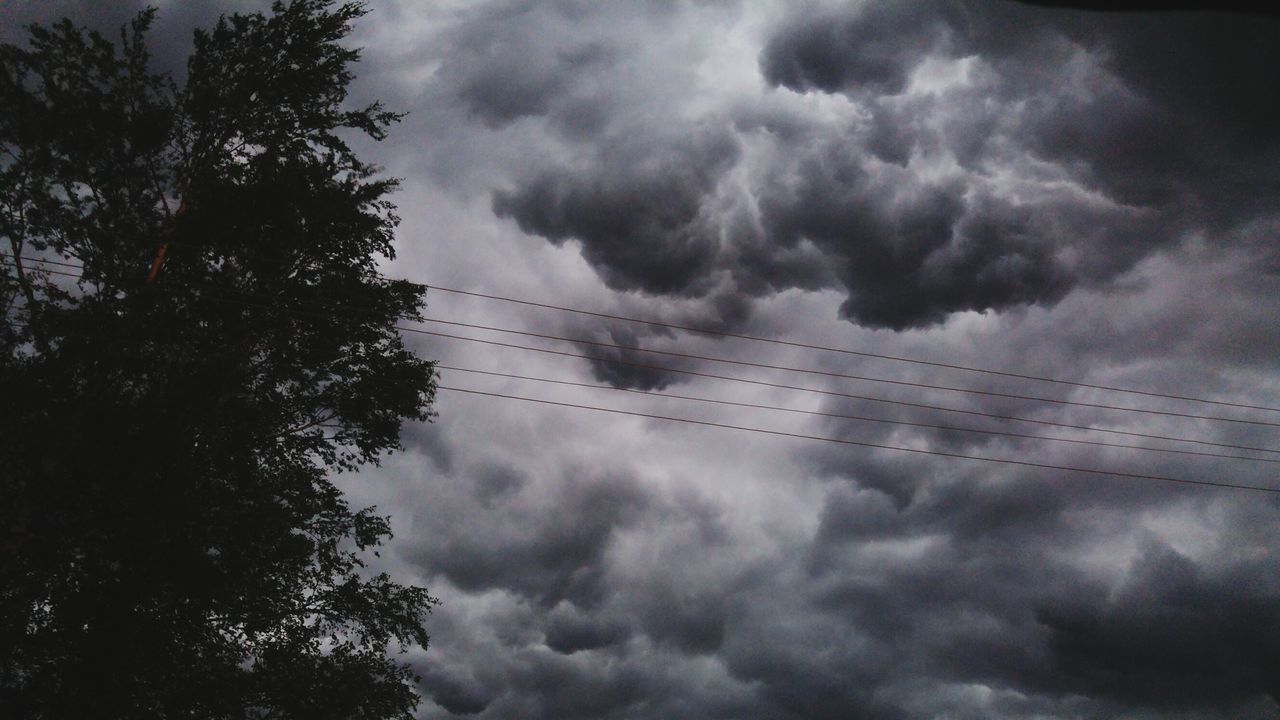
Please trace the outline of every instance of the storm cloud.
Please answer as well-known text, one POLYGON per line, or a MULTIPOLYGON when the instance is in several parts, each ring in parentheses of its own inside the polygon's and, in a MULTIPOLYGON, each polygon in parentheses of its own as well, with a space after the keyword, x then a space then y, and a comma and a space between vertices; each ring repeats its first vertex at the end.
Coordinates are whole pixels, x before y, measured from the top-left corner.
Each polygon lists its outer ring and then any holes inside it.
MULTIPOLYGON (((443 3, 377 0, 356 28, 364 52, 352 93, 409 113, 387 142, 364 150, 402 180, 399 256, 384 272, 430 284, 428 316, 539 334, 541 338, 468 330, 470 337, 554 350, 555 354, 413 334, 407 340, 443 365, 442 386, 788 433, 783 437, 441 390, 435 423, 405 429, 403 450, 374 471, 341 479, 354 505, 376 504, 397 533, 377 566, 444 599, 430 619, 431 647, 414 651, 424 720, 451 718, 1127 718, 1280 719, 1280 505, 1275 494, 1056 470, 1067 467, 1275 488, 1280 435, 1275 426, 1105 409, 1097 404, 1277 423, 1275 412, 1107 391, 1111 387, 1280 408, 1280 93, 1280 23, 1263 16, 1212 13, 1092 13, 1013 2, 598 2, 507 0, 443 3), (665 327, 452 294, 447 287, 666 323, 665 327), (685 325, 796 342, 786 346, 670 328, 685 325), (1057 379, 1059 384, 939 367, 939 363, 1057 379), (669 391, 739 404, 727 406, 617 390, 669 391), (635 348, 747 361, 737 367, 635 348), (1044 468, 954 458, 955 454, 1042 464, 1044 468), (929 389, 934 384, 1021 397, 929 389), (758 385, 662 369, 729 375, 758 385), (814 369, 803 376, 759 365, 814 369), (1159 453, 1126 445, 1211 453, 1159 453), (917 384, 854 381, 844 374, 917 384)), ((176 49, 190 39, 177 29, 237 4, 162 4, 157 32, 176 49)), ((23 19, 54 14, 19 3, 23 19)))
POLYGON ((1018 3, 868 3, 791 13, 766 33, 757 58, 762 89, 688 110, 652 105, 642 87, 601 89, 600 74, 626 65, 625 49, 597 43, 585 50, 555 37, 523 53, 505 52, 501 86, 490 83, 491 60, 450 76, 463 100, 491 122, 542 116, 567 155, 522 173, 492 195, 495 212, 555 244, 576 240, 585 259, 613 289, 698 298, 726 288, 752 299, 790 288, 840 287, 847 295, 841 314, 860 325, 899 329, 937 324, 956 313, 1055 303, 1076 287, 1110 282, 1143 258, 1199 232, 1232 244, 1242 228, 1274 213, 1264 188, 1274 194, 1280 111, 1267 79, 1280 60, 1271 23, 1234 15, 1109 16, 1020 5, 1018 3), (590 127, 566 131, 563 123, 589 102, 590 127), (579 68, 599 56, 610 58, 607 68, 579 68), (593 94, 574 91, 590 79, 593 94))
MULTIPOLYGON (((1276 392, 1280 263, 1274 232, 1279 115, 1266 77, 1277 68, 1280 27, 1235 15, 1099 15, 1005 3, 798 3, 474 4, 446 19, 440 68, 423 93, 445 106, 432 128, 468 151, 422 165, 432 187, 465 179, 471 205, 521 258, 539 258, 488 282, 509 294, 547 297, 549 287, 602 289, 579 307, 727 331, 804 340, 1080 381, 1240 400, 1276 392)), ((503 451, 454 438, 475 463, 496 453, 566 474, 537 480, 485 509, 424 511, 447 524, 413 524, 406 559, 488 609, 469 626, 447 626, 436 661, 443 705, 463 685, 486 699, 480 717, 1058 718, 1091 717, 1277 718, 1275 608, 1280 606, 1274 500, 1120 480, 775 439, 524 407, 479 415, 499 424, 503 451)), ((892 420, 1129 443, 1144 441, 987 419, 984 414, 1273 448, 1271 428, 1180 421, 1024 400, 793 378, 584 343, 581 372, 607 385, 767 403, 891 421, 857 424, 836 417, 791 423, 769 414, 589 391, 572 401, 897 446, 1266 485, 1273 465, 895 425, 892 420), (663 372, 646 364, 731 374, 883 399, 817 398, 663 372), (950 406, 952 414, 889 403, 896 400, 950 406)), ((1028 390, 1005 379, 733 341, 628 323, 528 311, 522 323, 583 340, 1007 392, 1028 390)), ((1037 384, 1035 394, 1062 400, 1117 401, 1105 392, 1037 384)), ((485 470, 455 467, 429 487, 451 488, 485 470)), ((471 404, 451 396, 444 413, 473 413, 471 404)))

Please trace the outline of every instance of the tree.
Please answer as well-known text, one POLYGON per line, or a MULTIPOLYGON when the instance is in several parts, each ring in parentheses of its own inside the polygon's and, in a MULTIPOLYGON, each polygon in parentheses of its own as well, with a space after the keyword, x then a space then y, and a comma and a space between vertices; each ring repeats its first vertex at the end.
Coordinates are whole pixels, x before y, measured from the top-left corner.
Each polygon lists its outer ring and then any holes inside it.
POLYGON ((428 419, 435 390, 433 366, 406 349, 394 326, 399 319, 420 317, 424 288, 375 276, 377 257, 393 257, 393 182, 359 159, 343 139, 358 131, 379 140, 398 116, 380 107, 343 108, 357 52, 340 44, 364 10, 359 3, 295 0, 264 13, 225 17, 209 32, 198 32, 184 85, 151 70, 144 40, 155 11, 142 12, 115 43, 64 20, 51 28, 31 26, 29 45, 0 47, 0 302, 7 312, 0 331, 0 701, 5 717, 407 717, 417 702, 411 671, 393 653, 428 640, 422 623, 435 601, 424 590, 364 571, 363 557, 389 535, 388 521, 371 510, 352 511, 331 477, 371 464, 396 447, 402 421, 428 419))

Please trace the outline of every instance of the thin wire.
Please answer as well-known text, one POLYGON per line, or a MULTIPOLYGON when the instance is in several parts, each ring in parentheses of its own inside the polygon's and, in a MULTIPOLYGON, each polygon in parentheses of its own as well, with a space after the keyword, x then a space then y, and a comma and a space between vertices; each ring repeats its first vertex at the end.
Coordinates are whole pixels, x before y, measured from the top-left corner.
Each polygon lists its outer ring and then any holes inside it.
POLYGON ((38 272, 69 277, 77 279, 82 279, 82 275, 44 268, 39 268, 38 272))
MULTIPOLYGON (((1170 394, 1068 380, 890 355, 710 329, 599 312, 424 283, 414 283, 431 290, 565 312, 606 319, 623 321, 714 336, 746 340, 907 363, 1099 390, 1244 409, 1280 412, 1278 407, 1255 405, 1191 396, 1170 394)), ((1032 397, 986 393, 1007 397, 1134 411, 1140 410, 1032 397)), ((79 265, 40 258, 30 260, 80 269, 79 265)), ((980 392, 965 389, 937 387, 962 392, 980 392)), ((375 273, 376 277, 385 280, 400 280, 375 273)), ((0 256, 13 257, 1 251, 0 256)), ((1188 415, 1193 418, 1204 419, 1200 416, 1188 415)), ((877 381, 870 378, 855 378, 877 381)))
MULTIPOLYGON (((83 270, 83 266, 79 264, 69 263, 68 262, 45 258, 27 256, 22 258, 24 260, 41 263, 61 266, 79 270, 83 270)), ((9 259, 17 259, 16 255, 0 251, 0 256, 9 259)))
POLYGON ((1227 488, 1280 494, 1280 488, 1181 478, 1051 464, 914 448, 772 430, 714 422, 601 407, 444 386, 437 386, 440 390, 586 410, 749 432, 901 452, 1038 468, 1132 479, 1150 480, 1191 485, 1227 488))
POLYGON ((748 379, 590 355, 586 355, 498 341, 467 337, 403 326, 395 326, 400 330, 424 335, 529 351, 575 359, 585 359, 613 364, 746 384, 903 406, 957 413, 1002 420, 1023 422, 1047 426, 1144 438, 1274 454, 1280 454, 1278 449, 1238 445, 1203 440, 1073 424, 1008 415, 995 414, 972 410, 861 395, 828 390, 748 379))
MULTIPOLYGON (((1140 479, 1201 486, 1206 486, 1274 493, 1280 493, 1280 489, 1239 484, 1151 475, 1023 461, 941 451, 936 451, 851 440, 808 435, 684 418, 598 407, 456 388, 438 385, 437 389, 543 404, 676 422, 784 437, 803 439, 902 452, 1038 468, 1134 479, 1140 479)), ((444 334, 417 331, 440 336, 444 334)), ((399 330, 414 330, 397 326, 399 330)))
POLYGON ((1199 451, 1131 445, 1126 444, 1010 432, 969 427, 937 424, 808 410, 679 394, 600 385, 582 382, 562 380, 438 364, 437 369, 590 389, 622 392, 655 397, 673 399, 832 418, 905 426, 974 433, 990 435, 1164 453, 1252 461, 1266 463, 1280 463, 1280 459, 1223 454, 1199 451))
POLYGON ((808 374, 834 378, 874 382, 923 389, 938 390, 1013 399, 1182 418, 1273 427, 1280 427, 1278 422, 1200 415, 1168 411, 1127 407, 972 389, 841 373, 808 368, 803 368, 708 356, 613 343, 585 340, 547 334, 455 321, 424 317, 422 321, 441 324, 593 346, 750 367, 808 374))
MULTIPOLYGON (((440 390, 601 412, 761 434, 917 454, 1037 468, 1132 479, 1139 479, 1199 486, 1246 490, 1270 493, 1280 493, 1280 488, 1274 488, 1222 482, 1190 479, 1051 464, 897 446, 869 442, 809 435, 707 421, 554 401, 437 385, 440 390)), ((45 270, 50 273, 78 277, 69 273, 45 270)), ((442 334, 418 330, 426 334, 448 337, 442 334)))
MULTIPOLYGON (((455 335, 396 325, 395 329, 412 333, 524 350, 565 357, 586 359, 613 364, 755 385, 910 407, 926 409, 1085 431, 1194 444, 1212 447, 1267 453, 1280 453, 1280 450, 1179 437, 1079 425, 1008 415, 996 414, 964 409, 869 396, 727 376, 596 356, 573 353, 455 335)), ((214 298, 216 300, 272 309, 280 308, 240 299, 214 298)), ((314 313, 300 312, 296 310, 292 313, 320 317, 314 313)), ((57 273, 73 277, 79 277, 66 273, 57 273)))
POLYGON ((1163 393, 1059 379, 1041 376, 897 356, 724 331, 599 312, 503 296, 463 290, 432 284, 423 284, 429 289, 443 292, 583 315, 697 333, 712 336, 747 340, 856 356, 1027 380, 1159 398, 1202 403, 1244 409, 1280 412, 1280 408, 1268 406, 1254 405, 1190 396, 1163 393))

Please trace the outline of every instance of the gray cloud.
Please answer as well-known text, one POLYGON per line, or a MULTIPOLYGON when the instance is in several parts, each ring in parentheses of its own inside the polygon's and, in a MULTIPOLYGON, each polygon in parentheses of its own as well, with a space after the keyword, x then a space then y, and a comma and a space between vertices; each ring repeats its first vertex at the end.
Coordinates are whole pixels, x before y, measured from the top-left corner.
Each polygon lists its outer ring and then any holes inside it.
POLYGON ((98 32, 110 40, 118 39, 121 28, 126 26, 146 7, 156 7, 157 15, 149 35, 148 47, 152 55, 152 69, 169 73, 178 78, 185 78, 187 58, 193 46, 192 34, 195 29, 211 27, 220 16, 240 12, 252 12, 268 9, 270 0, 152 0, 124 0, 106 3, 89 0, 17 0, 0 9, 0 42, 23 44, 26 38, 25 28, 32 23, 49 25, 65 17, 76 25, 98 32))
POLYGON ((615 387, 645 390, 661 390, 680 378, 678 374, 666 371, 662 368, 683 369, 678 361, 651 353, 622 348, 641 348, 643 344, 633 327, 626 326, 610 327, 607 333, 598 335, 599 339, 591 342, 601 342, 619 346, 618 348, 583 345, 584 355, 590 359, 593 377, 615 387))
POLYGON ((1254 563, 1206 568, 1157 541, 1151 541, 1130 569, 1128 580, 1114 594, 1092 593, 1046 602, 1038 611, 1039 620, 1051 630, 1053 655, 1071 691, 1111 698, 1124 702, 1176 708, 1191 705, 1229 705, 1264 693, 1280 700, 1280 634, 1275 633, 1280 605, 1280 591, 1271 574, 1273 569, 1254 563))
MULTIPOLYGON (((852 267, 841 280, 851 294, 842 311, 854 321, 898 328, 940 321, 952 312, 1055 302, 1077 284, 1110 280, 1153 251, 1202 229, 1223 232, 1268 210, 1256 204, 1271 184, 1260 168, 1273 166, 1278 144, 1273 128, 1280 108, 1259 92, 1262 68, 1275 67, 1273 30, 1239 18, 1106 19, 999 4, 881 3, 829 17, 803 17, 774 36, 761 55, 762 70, 769 82, 800 92, 840 93, 873 108, 867 143, 848 136, 833 140, 845 151, 842 172, 814 162, 799 170, 792 194, 777 204, 778 229, 813 238, 852 267), (945 211, 929 194, 896 208, 866 180, 867 156, 907 168, 892 184, 895 189, 919 182, 912 159, 949 156, 970 172, 956 174, 945 211), (909 101, 908 82, 938 71, 938 58, 968 64, 969 86, 909 101), (1011 173, 1025 187, 995 187, 985 180, 998 173, 1011 173), (1045 193, 1047 182, 1076 185, 1075 193, 1045 193), (867 221, 867 207, 880 209, 881 222, 867 221), (1026 164, 1039 158, 1053 164, 1037 169, 1026 164), (1223 185, 1250 190, 1227 196, 1223 185), (1269 132, 1253 124, 1268 117, 1269 132)), ((825 148, 818 154, 827 163, 838 155, 825 148)))
POLYGON ((619 618, 612 619, 595 617, 581 611, 571 604, 562 602, 549 614, 546 632, 546 645, 558 653, 570 654, 585 650, 593 650, 612 646, 627 639, 632 632, 626 622, 619 618))
MULTIPOLYGON (((1002 3, 873 3, 818 13, 799 13, 767 38, 759 59, 764 81, 790 92, 845 97, 850 113, 846 122, 809 119, 794 103, 787 120, 743 102, 714 112, 738 115, 737 135, 771 151, 745 154, 727 131, 676 115, 666 123, 674 132, 637 131, 622 119, 633 110, 616 98, 605 106, 612 116, 572 139, 572 160, 527 174, 494 195, 494 211, 552 242, 579 241, 583 255, 611 288, 699 298, 728 283, 747 298, 783 289, 838 284, 849 293, 841 313, 858 324, 899 329, 940 323, 955 313, 1056 303, 1075 287, 1111 281, 1142 258, 1199 231, 1223 235, 1266 212, 1279 145, 1274 128, 1280 113, 1263 76, 1277 65, 1271 25, 1235 16, 1157 18, 1092 16, 1002 3), (803 246, 817 251, 797 265, 795 251, 803 246)), ((581 76, 559 53, 551 61, 534 59, 503 81, 522 84, 521 73, 541 72, 539 103, 529 114, 554 116, 568 104, 559 88, 581 76)), ((526 89, 491 87, 486 103, 520 103, 526 89)), ((483 65, 460 83, 466 89, 487 77, 483 65)))
POLYGON ((588 168, 572 165, 541 172, 512 191, 497 191, 493 203, 495 214, 515 219, 524 231, 561 243, 573 238, 582 243, 582 253, 610 287, 621 290, 642 290, 653 293, 705 293, 713 258, 719 253, 719 231, 713 211, 715 191, 723 173, 737 160, 738 148, 732 136, 723 129, 711 127, 696 130, 692 136, 646 137, 623 135, 602 139, 588 168))
POLYGON ((478 498, 457 497, 448 526, 434 527, 434 540, 415 561, 433 569, 463 590, 477 591, 497 587, 509 589, 549 607, 565 599, 584 605, 596 604, 601 596, 602 556, 616 528, 634 521, 650 501, 630 481, 590 478, 570 479, 551 493, 531 494, 507 467, 491 468, 471 468, 469 475, 478 481, 478 498), (528 501, 494 503, 495 485, 501 494, 516 494, 528 501), (494 527, 494 511, 507 514, 507 520, 494 527), (473 532, 483 526, 487 532, 473 532))
POLYGON ((451 40, 451 52, 445 59, 441 69, 441 77, 471 113, 492 128, 498 128, 523 118, 544 115, 588 84, 588 78, 611 65, 614 53, 610 46, 593 40, 586 40, 572 30, 572 23, 585 13, 570 3, 540 3, 516 2, 478 13, 451 40))
POLYGON ((761 57, 761 72, 770 84, 787 87, 801 92, 816 90, 828 93, 841 92, 852 85, 884 95, 896 95, 905 90, 913 65, 937 49, 947 28, 938 3, 871 3, 852 11, 847 8, 824 13, 802 14, 773 34, 761 57))
MULTIPOLYGON (((359 25, 369 39, 358 92, 412 113, 374 157, 404 175, 402 263, 388 273, 454 287, 795 340, 1099 383, 1276 405, 1280 318, 1280 249, 1275 240, 1276 94, 1265 92, 1277 63, 1275 23, 1210 15, 1108 18, 990 3, 385 3, 359 25)), ((392 514, 397 536, 382 561, 397 578, 419 578, 446 601, 431 617, 432 646, 414 662, 423 678, 421 718, 1102 718, 1277 718, 1280 504, 1251 494, 877 451, 440 393, 438 422, 405 432, 407 452, 346 483, 354 501, 392 514)), ((486 379, 448 370, 444 384, 923 449, 1252 484, 1273 483, 1273 466, 780 414, 486 379)), ((432 316, 625 344, 1001 391, 1031 389, 1007 379, 737 342, 432 294, 432 316)), ((1122 441, 1130 440, 848 399, 825 399, 599 362, 570 362, 414 337, 422 352, 455 365, 659 390, 679 380, 690 394, 906 420, 1122 441)), ((1274 448, 1274 428, 1225 425, 760 372, 761 379, 1049 420, 1274 448)), ((582 345, 579 352, 711 372, 728 368, 582 345)), ((1143 403, 1107 393, 1038 384, 1034 392, 1055 398, 1143 403)))
MULTIPOLYGON (((442 21, 440 68, 424 85, 420 132, 447 146, 420 169, 447 194, 456 180, 497 261, 458 264, 450 250, 425 251, 511 295, 591 298, 569 305, 1093 382, 1248 399, 1274 388, 1278 273, 1271 210, 1274 112, 1263 79, 1275 30, 1253 27, 1234 48, 1217 33, 1245 27, 1233 18, 1110 19, 987 3, 805 5, 480 3, 442 21)), ((447 398, 445 432, 425 449, 452 448, 447 475, 425 468, 411 534, 399 536, 401 563, 433 579, 446 600, 423 677, 437 699, 423 717, 581 717, 888 718, 1275 717, 1275 637, 1256 629, 1274 623, 1277 504, 1242 495, 751 436, 535 407, 472 408, 447 398)), ((926 449, 1248 483, 1266 483, 1271 467, 932 430, 702 408, 586 391, 565 400, 926 449)), ((529 318, 537 329, 587 339, 998 390, 1027 389, 1004 380, 728 342, 583 318, 529 318)), ((815 386, 1063 422, 1272 446, 1270 429, 1183 422, 1007 399, 916 392, 833 381, 815 386)), ((1076 436, 1064 431, 852 400, 824 401, 682 377, 693 393, 900 419, 1076 436)), ((666 388, 677 376, 594 361, 579 373, 619 387, 666 388)), ((1115 400, 1079 389, 1037 387, 1051 398, 1115 400)), ((620 350, 609 356, 666 365, 672 361, 620 350)))

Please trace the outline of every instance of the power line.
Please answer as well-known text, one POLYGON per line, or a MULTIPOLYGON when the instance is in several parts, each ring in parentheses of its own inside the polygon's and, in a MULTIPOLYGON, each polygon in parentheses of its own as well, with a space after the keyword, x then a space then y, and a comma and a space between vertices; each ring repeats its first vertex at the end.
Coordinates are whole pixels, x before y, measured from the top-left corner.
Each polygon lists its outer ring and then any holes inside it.
POLYGON ((841 373, 816 369, 795 367, 701 355, 589 340, 455 321, 432 318, 422 318, 427 322, 593 346, 750 367, 896 385, 923 389, 938 390, 1013 399, 1182 418, 1275 427, 1280 427, 1278 422, 1200 415, 1168 411, 1127 407, 972 389, 841 373))
MULTIPOLYGON (((1280 489, 1248 485, 1221 482, 1180 478, 1088 468, 1025 461, 905 447, 845 439, 816 436, 691 419, 569 403, 443 386, 437 386, 442 390, 563 407, 639 417, 747 432, 799 439, 803 439, 894 451, 1011 465, 1132 479, 1142 479, 1165 482, 1246 490, 1273 493, 1280 493, 1280 489)), ((1084 404, 1065 401, 1055 401, 1051 399, 1009 395, 941 386, 931 386, 926 384, 848 376, 830 372, 775 366, 764 364, 693 355, 668 351, 657 351, 606 343, 583 341, 541 334, 434 319, 428 321, 452 325, 572 342, 577 342, 595 346, 655 353, 678 357, 729 363, 741 365, 801 372, 807 372, 836 377, 847 377, 854 379, 889 382, 895 384, 936 389, 950 390, 1031 400, 1036 400, 1069 404, 1084 404)), ((1156 448, 1144 448, 1099 442, 1057 438, 964 428, 901 421, 897 422, 882 419, 795 410, 795 409, 687 396, 665 395, 668 397, 705 402, 792 412, 803 412, 810 414, 903 425, 927 427, 938 429, 967 431, 1048 440, 1052 440, 1128 448, 1220 457, 1231 457, 1235 459, 1256 460, 1266 462, 1275 462, 1266 459, 1231 456, 1156 448)), ((1276 425, 1268 423, 1227 418, 1220 418, 1185 414, 1086 404, 1090 406, 1109 409, 1134 411, 1193 418, 1264 425, 1276 425)), ((397 329, 442 337, 474 341, 494 345, 505 346, 563 355, 569 354, 470 338, 465 338, 400 326, 395 326, 397 329)), ((547 382, 585 386, 585 383, 575 383, 484 371, 476 371, 453 367, 448 369, 547 382)), ((777 387, 788 387, 777 384, 684 371, 679 371, 669 368, 661 368, 670 371, 679 372, 777 387)), ((790 389, 853 397, 858 396, 806 388, 791 387, 790 389)), ((42 272, 80 279, 79 275, 43 268, 42 272)), ((1070 425, 1006 416, 1002 419, 1019 420, 1070 427, 1070 425)), ((934 409, 963 412, 994 417, 1000 416, 948 408, 935 407, 934 409)), ((1079 429, 1140 435, 1123 431, 1115 431, 1077 426, 1079 429)), ((664 394, 624 389, 630 392, 654 395, 664 394)), ((1205 442, 1176 438, 1159 438, 1188 442, 1205 442)), ((912 406, 924 406, 920 403, 894 403, 912 406)), ((861 398, 876 401, 886 401, 880 398, 861 398)), ((49 263, 68 266, 68 263, 49 263)), ((612 361, 604 358, 594 358, 599 360, 612 361)), ((17 265, 17 258, 12 261, 17 265)), ((637 365, 633 362, 624 364, 637 365)), ((1271 452, 1265 449, 1254 449, 1271 452)), ((625 390, 620 388, 609 388, 614 389, 625 390)))
MULTIPOLYGON (((414 283, 431 290, 601 318, 648 325, 719 337, 733 338, 836 353, 1027 380, 1157 398, 1201 403, 1241 409, 1280 412, 1280 408, 1181 395, 1163 393, 1075 381, 948 363, 806 343, 624 316, 492 294, 469 291, 432 284, 414 283)), ((1174 413, 1017 395, 942 386, 932 386, 930 388, 992 395, 996 396, 1128 411, 1157 413, 1192 418, 1280 426, 1280 423, 1265 423, 1258 421, 1174 413)), ((80 265, 41 258, 29 258, 34 261, 80 269, 80 265)), ((909 383, 872 378, 851 377, 874 382, 886 382, 909 383)), ((387 277, 374 273, 379 279, 395 281, 401 279, 387 277)), ((0 252, 0 256, 13 256, 0 252)))
MULTIPOLYGON (((398 325, 396 329, 412 333, 524 350, 565 357, 580 358, 613 364, 789 390, 910 407, 956 413, 1001 420, 1020 422, 1084 431, 1185 443, 1236 450, 1274 454, 1280 451, 1275 449, 1216 442, 1197 439, 1096 427, 1007 415, 863 395, 728 376, 597 356, 580 354, 436 332, 398 325)), ((280 309, 278 305, 270 306, 241 299, 224 297, 219 301, 272 309, 280 309)), ((318 317, 315 313, 300 312, 296 310, 292 313, 318 317)), ((79 277, 65 273, 58 273, 72 277, 79 277)), ((223 294, 217 291, 210 291, 216 295, 223 294)))
POLYGON ((441 390, 563 407, 726 429, 878 449, 951 458, 1106 476, 1194 485, 1236 489, 1280 494, 1280 488, 1257 486, 1205 480, 1198 480, 1051 464, 905 447, 860 441, 794 433, 692 419, 532 398, 505 394, 442 386, 437 387, 441 390))
MULTIPOLYGON (((567 352, 448 334, 397 325, 395 329, 412 333, 535 352, 569 358, 595 360, 600 362, 774 388, 909 407, 964 414, 994 419, 1029 423, 1076 430, 1264 453, 1280 454, 1276 449, 1215 442, 1198 439, 1080 425, 898 400, 728 376, 567 352)), ((804 412, 816 415, 967 432, 1172 453, 1269 462, 1277 462, 1269 459, 1172 449, 1137 446, 954 426, 938 425, 901 420, 891 421, 875 418, 810 411, 730 401, 716 400, 593 385, 497 373, 485 373, 530 380, 657 395, 675 398, 791 412, 804 412)), ((276 310, 281 308, 233 298, 213 298, 218 301, 276 310)), ((487 372, 446 366, 440 367, 468 372, 487 372)), ((312 313, 304 313, 313 317, 320 317, 312 313)))
POLYGON ((463 290, 432 284, 423 284, 429 289, 454 294, 572 313, 605 319, 622 321, 696 333, 712 336, 746 340, 835 353, 1013 378, 1150 397, 1201 403, 1244 409, 1280 412, 1280 408, 1231 402, 1198 397, 1164 393, 1060 379, 1041 376, 884 354, 717 330, 701 327, 657 321, 587 310, 491 294, 463 290))
POLYGON ((528 351, 575 359, 584 359, 613 364, 746 384, 910 407, 956 413, 1001 420, 1021 422, 1070 429, 1201 445, 1206 446, 1273 454, 1280 454, 1280 450, 1275 449, 1231 444, 1188 438, 1080 425, 1009 415, 1004 415, 944 406, 898 400, 736 377, 597 356, 587 355, 485 339, 462 336, 401 326, 396 327, 401 330, 418 334, 528 351))
MULTIPOLYGON (((69 277, 77 279, 82 279, 82 275, 44 268, 40 268, 39 272, 69 277)), ((8 260, 12 263, 14 261, 8 260)), ((1 252, 0 255, 4 255, 1 252)), ((16 263, 14 263, 15 267, 16 263)))
MULTIPOLYGON (((70 263, 53 259, 38 257, 32 257, 28 256, 21 259, 29 261, 66 267, 83 271, 83 266, 79 264, 70 263)), ((0 257, 12 260, 17 260, 18 256, 6 252, 0 251, 0 257)))
POLYGON ((1280 463, 1280 459, 1266 458, 1134 445, 993 430, 969 427, 925 423, 903 420, 798 409, 771 405, 692 396, 666 392, 658 392, 539 377, 437 364, 437 369, 497 377, 600 390, 614 391, 661 398, 673 399, 832 418, 879 423, 897 426, 906 426, 1008 437, 1175 454, 1271 463, 1280 463))

